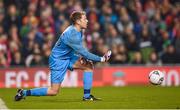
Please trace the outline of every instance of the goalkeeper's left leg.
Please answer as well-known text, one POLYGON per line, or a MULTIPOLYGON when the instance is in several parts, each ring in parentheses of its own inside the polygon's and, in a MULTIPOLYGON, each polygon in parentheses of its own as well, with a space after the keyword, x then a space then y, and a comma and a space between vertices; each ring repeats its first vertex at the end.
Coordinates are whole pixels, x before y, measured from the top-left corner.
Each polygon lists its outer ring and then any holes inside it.
POLYGON ((71 70, 76 69, 80 69, 84 71, 83 77, 84 91, 83 101, 87 101, 89 100, 93 101, 95 100, 99 100, 99 98, 95 98, 92 94, 91 96, 91 91, 93 79, 93 67, 94 69, 93 64, 93 62, 88 60, 81 57, 82 58, 72 58, 70 62, 70 66, 67 68, 71 70))

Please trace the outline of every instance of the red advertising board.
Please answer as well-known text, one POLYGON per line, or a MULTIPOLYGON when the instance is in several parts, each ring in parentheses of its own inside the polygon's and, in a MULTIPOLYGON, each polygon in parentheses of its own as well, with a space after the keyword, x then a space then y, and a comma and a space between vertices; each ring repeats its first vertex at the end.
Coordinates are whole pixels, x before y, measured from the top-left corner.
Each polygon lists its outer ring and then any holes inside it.
MULTIPOLYGON (((93 85, 94 86, 112 86, 110 85, 116 86, 137 85, 144 85, 149 84, 148 76, 149 72, 155 69, 161 70, 165 75, 165 79, 162 85, 163 86, 179 86, 180 84, 180 66, 170 66, 154 67, 134 66, 129 66, 125 67, 109 67, 97 68, 94 70, 93 85)), ((50 72, 48 68, 42 67, 37 67, 33 68, 12 68, 0 69, 0 88, 5 88, 28 87, 32 87, 49 86, 50 84, 50 72)), ((83 85, 83 71, 74 71, 70 72, 68 71, 66 75, 62 84, 62 86, 67 87, 82 87, 83 85)))

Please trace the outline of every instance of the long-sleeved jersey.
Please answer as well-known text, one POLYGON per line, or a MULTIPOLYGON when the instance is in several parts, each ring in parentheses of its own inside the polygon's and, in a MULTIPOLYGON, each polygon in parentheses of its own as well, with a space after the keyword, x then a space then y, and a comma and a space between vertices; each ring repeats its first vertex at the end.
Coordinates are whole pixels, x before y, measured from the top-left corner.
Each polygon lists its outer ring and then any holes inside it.
POLYGON ((72 25, 70 26, 62 33, 52 50, 50 57, 51 60, 55 61, 56 59, 59 60, 64 60, 69 59, 74 56, 73 55, 77 53, 78 54, 79 54, 85 58, 93 61, 97 61, 97 62, 101 61, 101 57, 98 56, 89 52, 88 51, 88 50, 84 48, 82 43, 83 41, 82 36, 82 32, 78 32, 74 26, 72 25))

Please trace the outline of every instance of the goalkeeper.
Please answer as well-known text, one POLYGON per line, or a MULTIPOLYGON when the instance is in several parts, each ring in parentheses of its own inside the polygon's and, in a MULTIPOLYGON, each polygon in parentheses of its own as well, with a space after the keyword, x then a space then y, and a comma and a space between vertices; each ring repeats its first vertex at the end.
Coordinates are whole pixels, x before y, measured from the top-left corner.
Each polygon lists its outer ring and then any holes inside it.
POLYGON ((53 96, 57 95, 60 89, 60 87, 66 73, 67 69, 71 70, 71 71, 75 69, 80 69, 84 71, 83 78, 84 89, 84 93, 83 100, 86 101, 90 100, 95 101, 93 100, 97 100, 100 98, 95 98, 91 93, 92 84, 93 78, 93 65, 92 61, 99 62, 104 62, 108 61, 111 55, 111 51, 109 51, 102 57, 100 57, 89 52, 83 47, 82 42, 83 42, 82 38, 83 34, 82 35, 82 30, 87 28, 87 24, 88 22, 85 11, 75 11, 70 15, 70 19, 72 23, 60 36, 58 40, 53 48, 50 56, 49 57, 49 66, 51 73, 51 85, 52 86, 48 87, 35 88, 28 90, 19 89, 15 97, 15 101, 19 101, 24 98, 28 96, 53 96))

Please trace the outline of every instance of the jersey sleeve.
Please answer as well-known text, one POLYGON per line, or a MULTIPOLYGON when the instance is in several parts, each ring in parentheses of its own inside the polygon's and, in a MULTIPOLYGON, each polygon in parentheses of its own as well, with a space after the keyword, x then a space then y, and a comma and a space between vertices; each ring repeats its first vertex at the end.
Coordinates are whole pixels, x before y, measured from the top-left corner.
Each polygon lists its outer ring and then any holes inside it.
POLYGON ((64 43, 71 47, 74 51, 81 55, 85 58, 93 61, 100 62, 101 61, 101 57, 98 56, 89 52, 88 50, 83 47, 81 36, 78 36, 77 33, 72 33, 66 37, 68 39, 64 40, 64 43))

